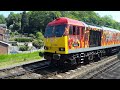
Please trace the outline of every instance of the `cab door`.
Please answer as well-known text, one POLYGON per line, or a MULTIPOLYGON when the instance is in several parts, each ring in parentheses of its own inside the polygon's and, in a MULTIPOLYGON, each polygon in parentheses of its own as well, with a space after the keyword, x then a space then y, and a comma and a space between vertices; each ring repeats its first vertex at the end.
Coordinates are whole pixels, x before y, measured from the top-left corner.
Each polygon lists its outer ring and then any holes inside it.
POLYGON ((85 30, 84 32, 85 28, 83 27, 79 27, 80 31, 80 45, 81 43, 80 48, 84 48, 85 47, 84 34, 85 30))
POLYGON ((71 25, 70 26, 69 33, 69 37, 68 41, 69 49, 73 49, 80 48, 81 47, 80 40, 80 27, 79 26, 71 25))
POLYGON ((100 31, 90 30, 90 34, 89 39, 90 37, 89 43, 90 47, 94 47, 101 46, 101 32, 100 31))

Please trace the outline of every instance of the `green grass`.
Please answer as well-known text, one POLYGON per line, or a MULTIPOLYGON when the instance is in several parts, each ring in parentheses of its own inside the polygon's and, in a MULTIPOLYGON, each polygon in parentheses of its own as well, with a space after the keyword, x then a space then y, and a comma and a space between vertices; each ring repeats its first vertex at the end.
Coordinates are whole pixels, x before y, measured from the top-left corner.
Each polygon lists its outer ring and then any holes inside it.
POLYGON ((30 61, 39 60, 42 58, 42 54, 40 58, 39 53, 41 51, 36 51, 38 52, 26 53, 17 54, 5 55, 0 55, 0 68, 1 68, 14 65, 16 64, 20 64, 21 63, 30 61))

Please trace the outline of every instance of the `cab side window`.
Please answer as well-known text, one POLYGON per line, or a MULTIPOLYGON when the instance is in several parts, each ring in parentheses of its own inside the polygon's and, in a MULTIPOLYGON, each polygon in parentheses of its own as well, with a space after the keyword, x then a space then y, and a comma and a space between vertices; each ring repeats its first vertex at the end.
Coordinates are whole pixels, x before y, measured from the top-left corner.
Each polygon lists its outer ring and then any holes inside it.
POLYGON ((81 28, 81 35, 83 38, 84 34, 84 29, 86 28, 82 27, 81 28))
POLYGON ((80 33, 80 27, 77 26, 76 29, 77 33, 75 34, 79 35, 80 33))
POLYGON ((74 27, 70 26, 69 34, 72 35, 73 35, 73 28, 74 27))
POLYGON ((76 27, 76 26, 73 26, 73 35, 76 35, 76 30, 77 32, 76 27))
POLYGON ((80 27, 78 26, 70 26, 69 34, 72 35, 79 35, 80 33, 80 27))

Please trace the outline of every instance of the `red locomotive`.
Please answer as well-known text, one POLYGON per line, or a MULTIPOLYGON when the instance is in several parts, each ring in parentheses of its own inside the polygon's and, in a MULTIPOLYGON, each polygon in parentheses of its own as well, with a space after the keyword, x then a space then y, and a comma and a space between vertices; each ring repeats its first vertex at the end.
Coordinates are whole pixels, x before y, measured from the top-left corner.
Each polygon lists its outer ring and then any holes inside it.
POLYGON ((120 31, 115 29, 104 27, 100 27, 92 25, 87 24, 81 21, 76 20, 64 17, 60 17, 62 18, 58 18, 49 23, 48 24, 45 30, 45 36, 44 40, 45 44, 44 49, 45 49, 44 58, 47 59, 51 60, 51 62, 63 63, 66 62, 73 64, 84 63, 88 63, 95 58, 100 58, 103 56, 113 54, 118 52, 120 47, 120 31))

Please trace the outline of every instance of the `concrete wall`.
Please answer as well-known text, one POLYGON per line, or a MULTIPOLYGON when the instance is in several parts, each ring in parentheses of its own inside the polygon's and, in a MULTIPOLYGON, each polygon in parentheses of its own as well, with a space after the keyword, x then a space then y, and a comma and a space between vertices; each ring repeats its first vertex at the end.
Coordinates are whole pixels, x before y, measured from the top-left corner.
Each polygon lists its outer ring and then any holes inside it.
POLYGON ((0 41, 3 41, 3 36, 4 35, 0 34, 0 41))

